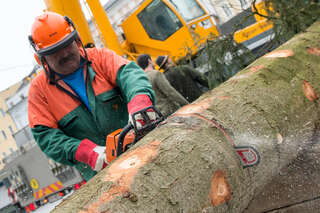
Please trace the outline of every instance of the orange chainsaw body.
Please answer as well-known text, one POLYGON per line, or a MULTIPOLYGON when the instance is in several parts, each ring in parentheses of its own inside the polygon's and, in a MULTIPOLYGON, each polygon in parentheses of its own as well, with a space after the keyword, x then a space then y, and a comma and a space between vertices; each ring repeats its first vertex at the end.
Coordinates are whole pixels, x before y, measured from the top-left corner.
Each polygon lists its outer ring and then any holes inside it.
MULTIPOLYGON (((118 129, 107 136, 106 141, 106 158, 108 163, 109 163, 115 159, 116 159, 117 155, 118 138, 122 130, 123 129, 118 129)), ((135 135, 133 131, 130 131, 125 137, 123 143, 123 152, 125 152, 127 148, 128 145, 134 142, 135 138, 135 135)))

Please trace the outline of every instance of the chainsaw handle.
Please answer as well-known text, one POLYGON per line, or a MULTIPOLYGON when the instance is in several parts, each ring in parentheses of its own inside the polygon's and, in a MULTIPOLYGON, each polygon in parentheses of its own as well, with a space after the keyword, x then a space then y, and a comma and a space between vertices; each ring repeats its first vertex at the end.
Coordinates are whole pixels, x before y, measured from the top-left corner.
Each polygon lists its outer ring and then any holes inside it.
POLYGON ((117 150, 116 149, 117 155, 115 156, 120 156, 123 152, 123 142, 125 137, 130 130, 134 128, 132 125, 133 124, 127 124, 122 130, 119 135, 118 137, 118 141, 117 150))
POLYGON ((118 157, 124 152, 123 149, 123 144, 125 137, 130 130, 134 129, 135 137, 133 144, 137 142, 140 139, 146 134, 155 128, 158 124, 164 120, 164 118, 160 111, 153 106, 150 106, 134 113, 132 116, 134 125, 130 123, 125 126, 119 135, 118 139, 117 150, 116 148, 117 153, 117 157, 118 157), (139 129, 136 126, 136 124, 135 115, 141 113, 146 122, 146 124, 139 129), (146 113, 148 109, 153 109, 156 114, 156 119, 152 122, 146 114, 146 113))

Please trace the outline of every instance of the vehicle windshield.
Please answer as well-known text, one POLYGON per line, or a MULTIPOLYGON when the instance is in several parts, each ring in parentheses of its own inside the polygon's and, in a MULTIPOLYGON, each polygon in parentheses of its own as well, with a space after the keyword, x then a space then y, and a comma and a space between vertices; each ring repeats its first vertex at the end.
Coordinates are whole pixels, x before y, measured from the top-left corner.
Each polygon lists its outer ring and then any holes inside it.
POLYGON ((182 23, 172 10, 165 4, 160 0, 156 0, 151 3, 142 11, 138 14, 138 18, 141 23, 148 34, 150 38, 163 41, 165 40, 174 33, 182 27, 182 23))
POLYGON ((204 10, 202 9, 196 0, 169 0, 169 1, 179 12, 182 15, 186 22, 188 22, 205 14, 204 10))

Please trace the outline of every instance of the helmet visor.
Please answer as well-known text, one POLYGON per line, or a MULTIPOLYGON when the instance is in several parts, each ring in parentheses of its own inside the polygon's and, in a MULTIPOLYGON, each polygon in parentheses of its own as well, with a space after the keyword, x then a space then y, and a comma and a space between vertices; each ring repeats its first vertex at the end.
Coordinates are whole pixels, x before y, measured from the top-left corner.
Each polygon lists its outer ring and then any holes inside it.
POLYGON ((73 31, 63 39, 55 44, 45 48, 38 50, 37 53, 38 55, 43 56, 50 55, 65 47, 67 47, 69 45, 78 37, 77 32, 77 31, 73 30, 75 31, 73 31))

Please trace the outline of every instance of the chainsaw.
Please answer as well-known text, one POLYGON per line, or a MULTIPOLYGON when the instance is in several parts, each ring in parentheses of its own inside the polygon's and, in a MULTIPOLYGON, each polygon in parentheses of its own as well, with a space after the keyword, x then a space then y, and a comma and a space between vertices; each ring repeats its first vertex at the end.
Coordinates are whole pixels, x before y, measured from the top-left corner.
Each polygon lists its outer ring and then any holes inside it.
POLYGON ((109 163, 118 157, 132 146, 138 141, 155 128, 158 124, 164 120, 164 118, 160 111, 157 110, 154 106, 150 106, 134 113, 132 116, 133 122, 128 124, 122 129, 116 130, 107 136, 106 141, 106 158, 108 163, 109 163), (137 114, 141 114, 145 122, 145 125, 138 129, 136 124, 137 122, 135 118, 137 114), (147 114, 147 111, 151 109, 155 111, 156 116, 156 120, 151 120, 147 114))

